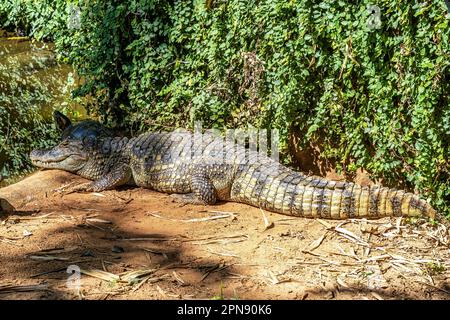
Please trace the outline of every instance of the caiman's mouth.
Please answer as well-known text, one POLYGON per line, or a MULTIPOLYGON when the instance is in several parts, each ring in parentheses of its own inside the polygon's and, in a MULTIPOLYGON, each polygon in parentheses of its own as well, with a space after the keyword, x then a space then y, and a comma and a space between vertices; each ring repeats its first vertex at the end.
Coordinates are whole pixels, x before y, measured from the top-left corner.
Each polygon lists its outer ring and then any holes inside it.
POLYGON ((30 154, 30 159, 33 165, 43 168, 52 168, 65 169, 65 165, 69 166, 67 169, 71 169, 74 163, 78 162, 82 162, 86 160, 86 158, 80 154, 63 154, 58 152, 54 152, 54 150, 33 150, 30 154))
POLYGON ((67 156, 56 159, 50 159, 42 160, 38 158, 36 158, 30 157, 33 164, 38 165, 36 164, 43 165, 48 165, 61 162, 68 158, 70 156, 67 156))
POLYGON ((71 155, 69 154, 65 154, 58 152, 58 153, 53 150, 54 149, 47 150, 43 150, 35 149, 37 150, 33 150, 30 154, 30 158, 33 163, 49 164, 50 163, 60 162, 66 159, 71 155))
POLYGON ((31 160, 33 165, 40 167, 45 167, 43 168, 50 167, 55 164, 61 163, 64 159, 56 161, 43 161, 36 159, 32 160, 31 160))

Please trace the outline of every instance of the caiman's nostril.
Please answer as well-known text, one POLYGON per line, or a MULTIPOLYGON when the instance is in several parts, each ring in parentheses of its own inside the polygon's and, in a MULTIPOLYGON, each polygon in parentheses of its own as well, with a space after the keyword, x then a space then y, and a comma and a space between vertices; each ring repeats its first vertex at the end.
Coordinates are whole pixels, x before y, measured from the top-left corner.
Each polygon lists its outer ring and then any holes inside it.
POLYGON ((38 156, 39 158, 39 150, 32 150, 30 153, 30 159, 33 160, 37 158, 38 156))

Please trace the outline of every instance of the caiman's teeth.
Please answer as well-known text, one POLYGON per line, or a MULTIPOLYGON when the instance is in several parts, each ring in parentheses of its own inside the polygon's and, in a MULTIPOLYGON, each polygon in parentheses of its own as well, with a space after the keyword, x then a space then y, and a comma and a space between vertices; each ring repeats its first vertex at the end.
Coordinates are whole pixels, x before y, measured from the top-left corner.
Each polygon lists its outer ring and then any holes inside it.
POLYGON ((46 161, 36 160, 36 162, 42 164, 46 165, 52 162, 49 161, 46 161))

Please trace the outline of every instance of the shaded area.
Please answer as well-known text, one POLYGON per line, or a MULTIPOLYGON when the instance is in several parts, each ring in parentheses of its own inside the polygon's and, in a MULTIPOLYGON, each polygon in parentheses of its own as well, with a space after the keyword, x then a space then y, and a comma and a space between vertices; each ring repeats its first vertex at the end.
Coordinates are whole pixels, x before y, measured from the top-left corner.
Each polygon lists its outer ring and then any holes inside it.
POLYGON ((62 171, 48 170, 38 172, 16 184, 0 189, 0 198, 6 199, 22 213, 13 213, 0 216, 0 285, 47 285, 49 290, 0 294, 0 299, 186 299, 190 298, 259 299, 449 299, 449 236, 447 227, 439 224, 433 226, 421 220, 394 219, 342 221, 326 221, 289 217, 267 212, 263 213, 274 226, 266 227, 260 209, 233 203, 223 203, 213 206, 179 206, 167 195, 139 188, 126 188, 98 193, 58 195, 51 191, 75 183, 82 183, 84 179, 62 171), (147 273, 131 282, 102 280, 82 273, 80 293, 65 286, 69 275, 66 271, 71 264, 88 271, 102 270, 113 278, 139 272, 147 273))
POLYGON ((8 213, 10 214, 14 212, 15 210, 15 209, 7 200, 0 198, 0 214, 4 213, 8 213))

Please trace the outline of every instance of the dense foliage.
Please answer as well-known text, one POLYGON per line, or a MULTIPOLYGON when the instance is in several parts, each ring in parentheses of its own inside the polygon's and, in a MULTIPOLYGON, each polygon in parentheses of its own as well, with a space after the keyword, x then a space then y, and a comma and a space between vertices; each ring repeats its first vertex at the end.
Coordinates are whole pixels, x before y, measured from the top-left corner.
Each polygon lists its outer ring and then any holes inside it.
POLYGON ((54 143, 58 133, 48 123, 51 116, 51 111, 55 105, 62 109, 69 107, 68 102, 72 88, 69 83, 73 81, 73 77, 69 77, 71 69, 67 66, 62 66, 57 63, 55 56, 46 44, 21 41, 8 40, 3 37, 0 41, 0 177, 7 179, 17 173, 25 173, 30 166, 28 156, 30 149, 49 146, 54 143))
POLYGON ((106 122, 133 130, 141 130, 156 126, 192 126, 194 120, 202 120, 204 126, 221 127, 255 126, 280 128, 282 144, 286 149, 289 134, 300 133, 303 145, 319 140, 324 148, 323 156, 334 159, 348 171, 362 166, 375 177, 383 177, 387 183, 401 182, 425 195, 442 211, 449 215, 450 202, 449 159, 450 123, 450 18, 443 0, 421 2, 402 0, 383 1, 363 0, 354 2, 335 0, 310 1, 280 0, 133 0, 119 1, 5 0, 0 5, 0 14, 5 24, 20 26, 36 38, 47 38, 55 42, 60 57, 74 66, 85 82, 73 94, 90 97, 88 108, 106 122), (379 7, 380 21, 376 19, 379 7))

